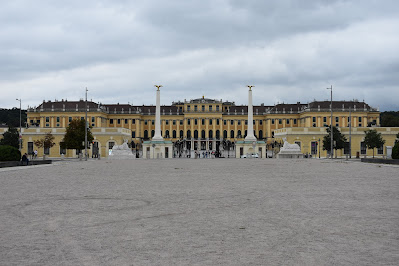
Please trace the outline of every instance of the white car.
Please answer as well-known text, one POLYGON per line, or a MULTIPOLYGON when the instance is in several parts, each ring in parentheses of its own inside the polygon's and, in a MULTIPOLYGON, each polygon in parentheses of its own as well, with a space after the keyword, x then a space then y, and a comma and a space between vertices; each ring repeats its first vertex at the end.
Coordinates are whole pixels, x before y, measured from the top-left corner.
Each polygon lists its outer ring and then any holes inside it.
POLYGON ((259 155, 257 153, 253 153, 251 154, 245 154, 240 157, 242 158, 259 158, 259 155))

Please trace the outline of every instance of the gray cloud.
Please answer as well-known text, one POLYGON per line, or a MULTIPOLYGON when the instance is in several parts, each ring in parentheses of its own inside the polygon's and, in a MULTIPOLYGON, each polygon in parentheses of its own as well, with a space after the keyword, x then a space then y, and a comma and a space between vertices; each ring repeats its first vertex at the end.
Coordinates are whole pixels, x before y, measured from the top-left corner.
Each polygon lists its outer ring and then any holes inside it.
POLYGON ((84 87, 89 87, 89 98, 105 103, 126 102, 137 104, 152 104, 154 100, 154 83, 164 84, 162 104, 203 96, 234 101, 238 104, 246 104, 246 84, 256 85, 254 92, 255 103, 295 102, 327 99, 330 95, 325 88, 333 84, 335 98, 341 100, 359 99, 384 109, 397 109, 399 61, 398 47, 399 7, 395 1, 257 1, 229 1, 225 0, 189 1, 20 1, 6 2, 0 11, 0 61, 0 88, 1 92, 0 107, 12 107, 17 105, 15 98, 22 97, 24 107, 38 105, 44 99, 66 98, 74 100, 84 97, 84 87))

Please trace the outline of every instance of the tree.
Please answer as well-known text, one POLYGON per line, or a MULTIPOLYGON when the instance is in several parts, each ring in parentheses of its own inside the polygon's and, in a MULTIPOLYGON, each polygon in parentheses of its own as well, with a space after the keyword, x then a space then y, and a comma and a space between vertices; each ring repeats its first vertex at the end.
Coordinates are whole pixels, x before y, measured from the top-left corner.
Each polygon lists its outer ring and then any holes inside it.
POLYGON ((396 136, 395 144, 399 143, 399 132, 396 136))
POLYGON ((38 140, 35 140, 34 143, 38 148, 50 148, 54 146, 55 145, 54 140, 55 137, 50 133, 52 132, 47 132, 44 137, 38 140))
POLYGON ((369 130, 365 131, 365 135, 364 142, 367 148, 373 150, 373 159, 374 157, 374 149, 383 146, 385 142, 386 141, 382 139, 381 133, 378 133, 374 128, 373 130, 369 130))
MULTIPOLYGON (((335 145, 334 145, 333 149, 336 150, 340 150, 344 148, 347 140, 345 136, 346 135, 341 134, 341 133, 337 127, 333 127, 333 140, 335 145)), ((323 150, 326 150, 331 153, 331 134, 330 136, 331 131, 330 127, 327 127, 327 135, 323 137, 323 150)), ((337 157, 337 152, 336 155, 337 157)))
POLYGON ((0 148, 0 161, 18 161, 21 159, 21 155, 20 151, 16 148, 12 146, 6 145, 1 145, 0 148))
POLYGON ((396 142, 392 150, 392 159, 399 159, 399 141, 397 142, 396 142))
MULTIPOLYGON (((83 150, 85 147, 84 143, 85 139, 85 120, 83 120, 75 119, 71 121, 66 129, 66 132, 63 140, 61 144, 61 148, 83 150)), ((89 127, 87 134, 87 140, 88 142, 92 142, 94 138, 89 127)))
POLYGON ((18 149, 19 147, 19 133, 17 129, 11 126, 9 126, 8 131, 3 134, 3 138, 0 141, 0 145, 6 145, 14 147, 18 149))

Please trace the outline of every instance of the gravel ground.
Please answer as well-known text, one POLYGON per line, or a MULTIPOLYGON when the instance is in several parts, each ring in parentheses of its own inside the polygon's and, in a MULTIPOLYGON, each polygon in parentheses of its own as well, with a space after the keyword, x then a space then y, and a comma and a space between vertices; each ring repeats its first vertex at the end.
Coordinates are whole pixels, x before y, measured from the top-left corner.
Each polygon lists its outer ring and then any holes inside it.
POLYGON ((0 170, 0 265, 399 265, 399 167, 350 162, 309 159, 305 160, 211 159, 181 159, 165 160, 126 160, 75 162, 61 162, 54 165, 9 168, 0 170))

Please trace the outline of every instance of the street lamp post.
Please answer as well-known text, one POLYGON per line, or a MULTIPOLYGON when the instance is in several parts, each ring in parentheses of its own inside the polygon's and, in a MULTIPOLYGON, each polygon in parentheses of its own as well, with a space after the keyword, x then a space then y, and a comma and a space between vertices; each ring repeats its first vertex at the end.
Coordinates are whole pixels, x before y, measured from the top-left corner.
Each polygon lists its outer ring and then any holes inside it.
POLYGON ((87 132, 88 128, 87 123, 88 125, 87 120, 87 94, 88 90, 86 86, 85 97, 85 161, 89 160, 88 159, 87 144, 88 144, 87 141, 87 132))
POLYGON ((320 153, 321 145, 320 140, 321 142, 320 137, 318 141, 318 146, 319 158, 320 160, 320 153))
POLYGON ((331 107, 330 105, 331 111, 331 119, 330 123, 331 127, 330 132, 331 144, 331 148, 330 155, 332 160, 333 158, 333 114, 332 97, 332 86, 331 84, 331 88, 326 88, 330 90, 331 90, 331 107))
POLYGON ((21 130, 22 126, 22 117, 21 102, 21 98, 17 99, 19 98, 15 99, 20 102, 20 118, 19 133, 19 150, 21 153, 22 147, 22 128, 21 130))

